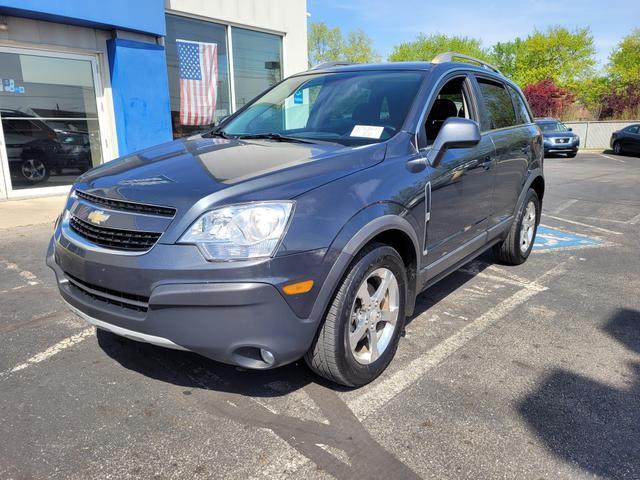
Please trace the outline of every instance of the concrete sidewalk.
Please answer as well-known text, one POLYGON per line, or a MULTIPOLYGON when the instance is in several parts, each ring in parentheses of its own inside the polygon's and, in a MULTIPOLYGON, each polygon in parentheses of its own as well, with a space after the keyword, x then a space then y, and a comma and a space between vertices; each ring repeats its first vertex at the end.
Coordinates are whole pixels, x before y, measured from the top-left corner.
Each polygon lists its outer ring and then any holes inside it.
POLYGON ((35 198, 20 200, 11 200, 4 202, 0 202, 0 230, 54 222, 57 217, 62 211, 66 197, 66 195, 60 196, 35 198))

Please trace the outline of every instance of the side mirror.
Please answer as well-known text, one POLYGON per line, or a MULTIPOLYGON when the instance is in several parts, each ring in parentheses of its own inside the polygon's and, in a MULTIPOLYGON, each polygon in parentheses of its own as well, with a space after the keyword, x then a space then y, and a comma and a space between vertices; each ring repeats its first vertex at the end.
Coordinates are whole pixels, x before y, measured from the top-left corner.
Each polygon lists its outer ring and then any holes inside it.
POLYGON ((573 130, 573 129, 569 127, 568 130, 570 132, 574 131, 573 130))
POLYGON ((450 117, 443 124, 428 154, 427 159, 432 167, 437 167, 447 150, 459 148, 469 148, 477 145, 481 139, 481 135, 478 123, 470 119, 454 117, 450 117))

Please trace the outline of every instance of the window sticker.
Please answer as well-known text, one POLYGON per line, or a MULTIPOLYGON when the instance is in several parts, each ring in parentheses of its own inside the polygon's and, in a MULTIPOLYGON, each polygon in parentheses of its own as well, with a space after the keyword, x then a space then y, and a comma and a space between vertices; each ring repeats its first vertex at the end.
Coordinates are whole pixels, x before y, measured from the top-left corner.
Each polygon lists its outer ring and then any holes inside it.
POLYGON ((380 138, 385 128, 381 126, 359 125, 355 125, 350 135, 352 137, 358 137, 378 139, 380 138))

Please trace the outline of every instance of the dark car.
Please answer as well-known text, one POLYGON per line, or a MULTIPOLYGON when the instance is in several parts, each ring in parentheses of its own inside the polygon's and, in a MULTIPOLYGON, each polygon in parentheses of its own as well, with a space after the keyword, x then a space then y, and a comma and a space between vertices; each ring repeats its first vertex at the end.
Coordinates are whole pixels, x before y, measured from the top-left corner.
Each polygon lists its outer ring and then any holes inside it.
POLYGON ((87 133, 67 131, 52 127, 38 117, 15 110, 1 109, 2 124, 11 172, 17 180, 30 184, 40 183, 46 181, 52 173, 56 173, 65 168, 77 169, 83 172, 92 167, 91 160, 89 137, 87 133))
POLYGON ((356 386, 370 382, 384 370, 394 356, 407 316, 414 314, 416 295, 490 248, 501 262, 514 265, 524 262, 532 251, 544 192, 542 138, 519 88, 491 67, 452 62, 454 54, 438 56, 433 63, 398 63, 318 68, 287 78, 231 116, 210 133, 153 147, 97 167, 77 178, 50 244, 46 262, 54 270, 61 295, 73 310, 96 327, 136 340, 196 352, 210 358, 248 368, 266 369, 304 358, 315 372, 343 385, 356 386))
POLYGON ((640 155, 640 124, 633 124, 635 125, 630 125, 620 130, 613 133, 610 142, 611 149, 617 154, 635 153, 640 155))
POLYGON ((576 156, 580 145, 580 139, 578 135, 572 132, 572 129, 568 127, 558 120, 551 118, 535 119, 535 122, 542 131, 544 142, 544 151, 545 155, 552 153, 565 153, 571 158, 576 156))

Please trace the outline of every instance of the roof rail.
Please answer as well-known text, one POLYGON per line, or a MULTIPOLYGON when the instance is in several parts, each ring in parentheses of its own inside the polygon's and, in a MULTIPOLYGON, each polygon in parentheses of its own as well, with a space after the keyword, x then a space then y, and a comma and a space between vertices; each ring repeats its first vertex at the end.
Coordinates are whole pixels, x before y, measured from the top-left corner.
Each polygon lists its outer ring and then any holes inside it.
POLYGON ((309 70, 316 70, 330 68, 340 66, 344 66, 353 65, 354 63, 346 61, 330 61, 328 62, 324 62, 311 67, 309 70))
POLYGON ((461 59, 466 61, 466 63, 472 63, 477 64, 483 68, 490 70, 501 75, 503 74, 498 68, 482 60, 473 57, 458 53, 454 52, 446 52, 438 55, 430 62, 436 64, 456 61, 453 59, 461 59))

